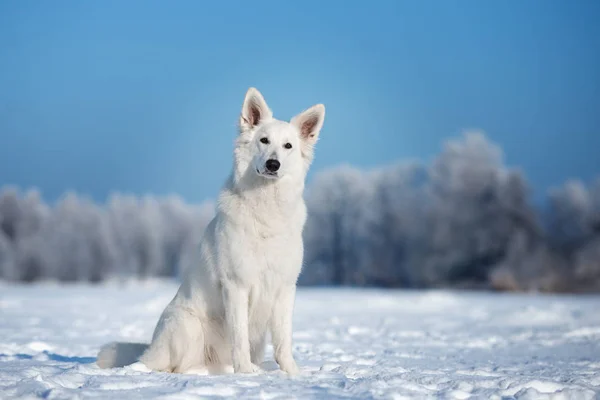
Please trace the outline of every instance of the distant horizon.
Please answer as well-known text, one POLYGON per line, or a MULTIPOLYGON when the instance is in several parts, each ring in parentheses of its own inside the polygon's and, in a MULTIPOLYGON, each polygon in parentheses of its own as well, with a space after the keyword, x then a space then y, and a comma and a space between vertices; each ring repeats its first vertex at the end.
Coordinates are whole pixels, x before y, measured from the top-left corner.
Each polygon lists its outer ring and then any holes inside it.
MULTIPOLYGON (((53 197, 49 197, 38 187, 34 186, 24 187, 17 184, 0 184, 0 192, 9 188, 13 188, 24 194, 33 191, 37 192, 42 200, 53 206, 65 196, 71 193, 87 198, 99 205, 105 204, 109 201, 111 196, 133 196, 139 199, 147 197, 162 199, 175 196, 191 205, 201 205, 209 203, 213 203, 217 200, 221 187, 213 195, 196 201, 192 201, 186 198, 179 193, 175 192, 156 193, 152 192, 140 193, 115 190, 110 191, 102 198, 95 197, 90 194, 74 189, 67 189, 53 197)), ((354 168, 362 172, 367 173, 389 169, 398 165, 408 165, 418 163, 424 167, 431 168, 431 162, 442 153, 443 147, 451 141, 462 140, 470 133, 481 133, 487 140, 491 139, 482 131, 476 130, 462 132, 462 134, 447 138, 440 146, 440 151, 427 160, 409 159, 399 160, 388 164, 375 166, 367 168, 362 168, 346 163, 330 166, 315 172, 309 170, 309 176, 307 180, 307 189, 309 191, 314 177, 319 174, 344 167, 354 168)), ((527 173, 517 165, 504 165, 507 169, 517 171, 525 178, 525 182, 529 185, 529 200, 531 205, 541 212, 548 206, 548 201, 552 190, 564 188, 564 185, 570 182, 581 182, 584 186, 588 187, 600 181, 600 173, 586 180, 575 177, 568 179, 541 192, 536 193, 533 189, 527 173)), ((493 146, 498 144, 490 142, 493 146)), ((506 158, 503 153, 502 160, 506 158)))

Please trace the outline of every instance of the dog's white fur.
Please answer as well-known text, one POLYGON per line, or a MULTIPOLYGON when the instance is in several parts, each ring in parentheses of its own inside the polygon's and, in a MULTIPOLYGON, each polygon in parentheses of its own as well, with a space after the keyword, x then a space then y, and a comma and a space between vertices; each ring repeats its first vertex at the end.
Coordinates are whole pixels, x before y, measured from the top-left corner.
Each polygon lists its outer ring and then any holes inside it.
POLYGON ((267 332, 271 333, 275 359, 282 370, 290 374, 298 373, 298 369, 292 354, 292 319, 297 281, 303 260, 302 232, 307 213, 303 197, 305 177, 313 156, 313 148, 323 124, 325 109, 322 104, 316 105, 299 114, 288 123, 275 119, 260 92, 251 87, 244 98, 235 148, 233 170, 219 196, 216 215, 207 227, 199 249, 198 264, 190 267, 177 293, 160 317, 149 345, 137 343, 111 343, 104 346, 98 354, 97 363, 102 368, 119 367, 139 361, 152 370, 184 373, 199 370, 217 373, 233 369, 235 373, 252 373, 258 371, 263 358, 267 332), (275 174, 267 170, 266 161, 270 159, 278 160, 281 166, 275 174))

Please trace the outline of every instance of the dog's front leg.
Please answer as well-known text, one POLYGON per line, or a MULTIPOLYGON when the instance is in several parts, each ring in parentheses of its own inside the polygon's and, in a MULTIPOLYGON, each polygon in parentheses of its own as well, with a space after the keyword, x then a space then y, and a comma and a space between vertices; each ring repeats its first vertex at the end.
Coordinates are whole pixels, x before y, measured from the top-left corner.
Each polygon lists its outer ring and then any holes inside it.
POLYGON ((251 373, 258 372, 259 368, 251 363, 250 350, 248 332, 248 308, 249 290, 237 284, 230 282, 223 286, 223 293, 229 337, 231 341, 232 351, 232 360, 235 373, 251 373))
POLYGON ((279 365, 281 369, 291 375, 297 374, 299 371, 292 354, 292 320, 296 287, 295 285, 290 285, 282 288, 275 302, 273 313, 271 320, 271 332, 273 344, 275 360, 279 365))

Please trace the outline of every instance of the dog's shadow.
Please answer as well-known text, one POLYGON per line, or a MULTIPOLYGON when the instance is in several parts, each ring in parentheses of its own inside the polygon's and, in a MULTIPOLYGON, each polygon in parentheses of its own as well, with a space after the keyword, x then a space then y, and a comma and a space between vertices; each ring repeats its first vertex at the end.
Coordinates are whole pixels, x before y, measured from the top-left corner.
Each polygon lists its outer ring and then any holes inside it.
POLYGON ((264 372, 272 372, 279 371, 280 368, 279 368, 278 364, 274 361, 263 361, 260 365, 260 366, 264 372))
MULTIPOLYGON (((47 356, 48 360, 60 362, 70 363, 87 364, 91 364, 96 362, 96 357, 88 357, 68 356, 64 356, 59 354, 53 353, 46 351, 44 351, 41 353, 47 356)), ((27 354, 17 353, 19 354, 8 355, 10 354, 0 354, 0 358, 9 357, 13 357, 19 360, 33 360, 34 356, 27 354)))

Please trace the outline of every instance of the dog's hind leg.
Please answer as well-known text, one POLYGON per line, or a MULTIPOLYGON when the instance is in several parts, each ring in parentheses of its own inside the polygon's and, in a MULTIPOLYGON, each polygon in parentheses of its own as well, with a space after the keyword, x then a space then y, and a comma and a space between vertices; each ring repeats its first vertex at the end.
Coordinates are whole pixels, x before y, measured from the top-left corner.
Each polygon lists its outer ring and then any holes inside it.
POLYGON ((199 318, 182 309, 171 309, 159 322, 151 344, 147 350, 139 359, 142 363, 152 370, 182 373, 191 370, 205 368, 204 341, 204 336, 201 322, 199 318))
POLYGON ((169 372, 173 372, 173 366, 171 361, 170 346, 170 334, 167 332, 161 332, 153 338, 152 342, 146 351, 141 356, 139 360, 148 368, 154 371, 169 372))

